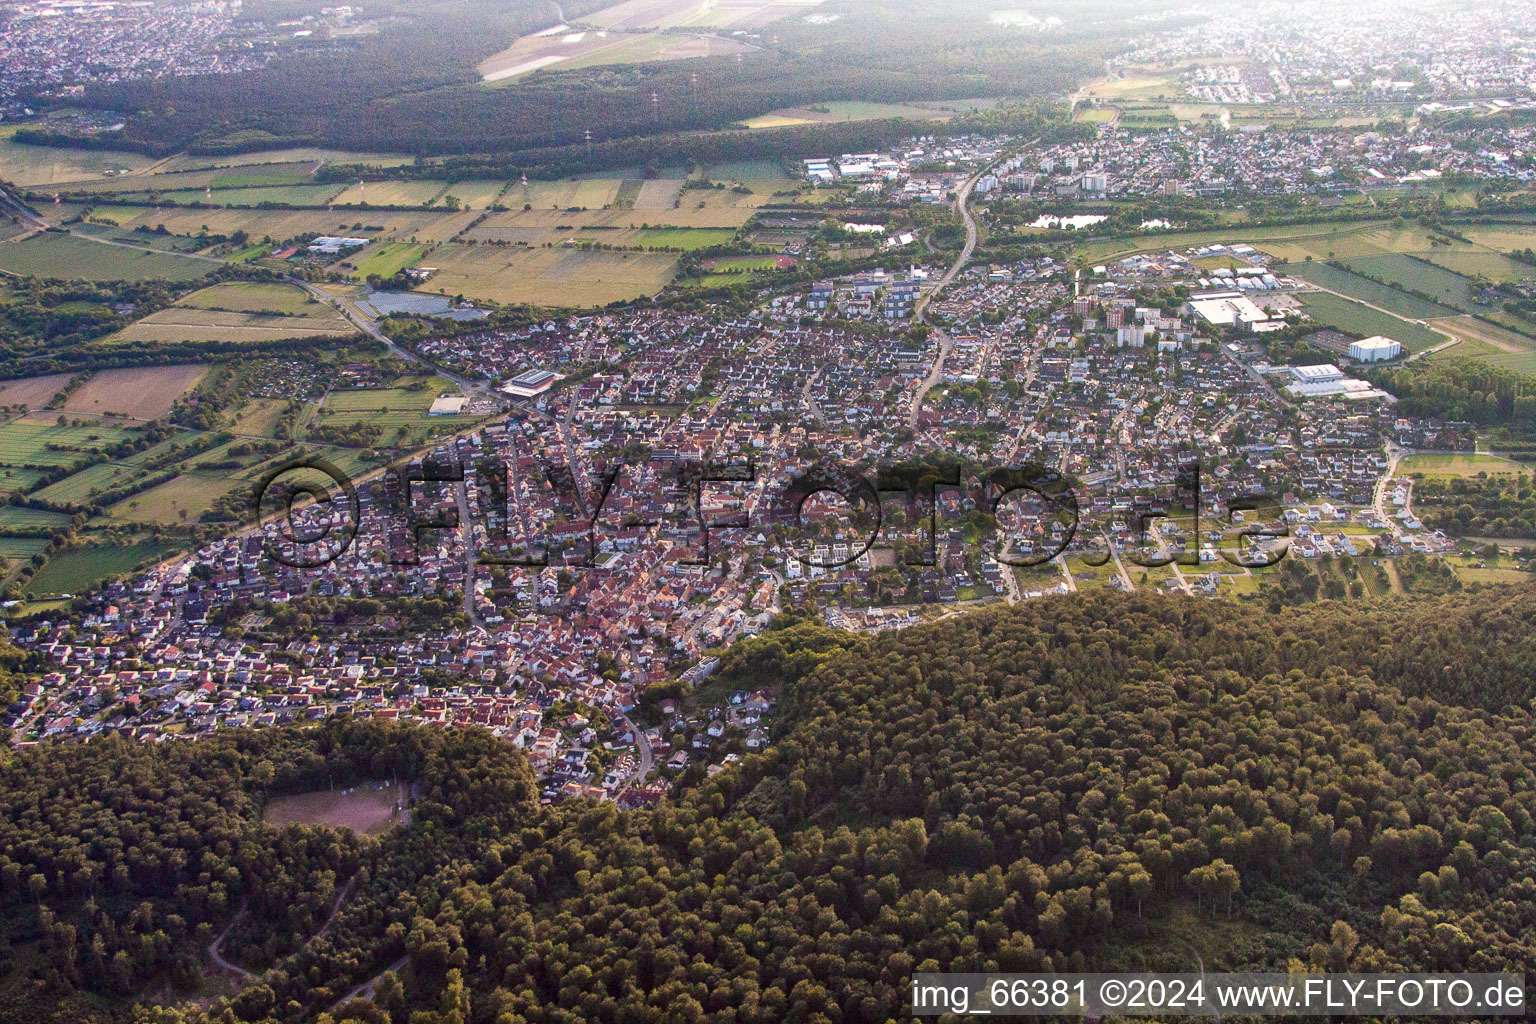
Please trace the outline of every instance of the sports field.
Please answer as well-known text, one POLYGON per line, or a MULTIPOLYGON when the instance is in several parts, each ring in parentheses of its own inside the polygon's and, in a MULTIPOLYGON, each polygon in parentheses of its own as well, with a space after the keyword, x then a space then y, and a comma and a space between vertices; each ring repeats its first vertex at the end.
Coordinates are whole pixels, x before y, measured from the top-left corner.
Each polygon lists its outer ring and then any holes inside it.
POLYGON ((350 829, 360 834, 377 835, 400 823, 408 815, 409 785, 397 785, 381 780, 369 780, 347 788, 339 788, 307 793, 273 797, 267 802, 264 819, 268 825, 309 824, 350 829))

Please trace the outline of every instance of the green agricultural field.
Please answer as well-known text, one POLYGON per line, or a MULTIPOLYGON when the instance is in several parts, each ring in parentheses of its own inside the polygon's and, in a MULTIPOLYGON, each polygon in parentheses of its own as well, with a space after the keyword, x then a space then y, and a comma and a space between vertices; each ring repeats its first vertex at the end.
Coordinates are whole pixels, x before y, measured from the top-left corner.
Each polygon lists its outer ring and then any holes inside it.
POLYGON ((42 537, 18 537, 0 536, 0 560, 7 562, 18 562, 28 560, 43 550, 48 545, 49 539, 42 537))
POLYGON ((33 465, 64 466, 75 462, 90 452, 95 452, 119 443, 131 435, 128 431, 106 426, 59 426, 46 421, 30 419, 19 419, 0 426, 0 465, 13 466, 33 465))
POLYGON ((0 270, 20 276, 97 281, 140 280, 194 281, 205 276, 217 266, 207 261, 94 242, 61 233, 49 232, 12 244, 0 245, 0 270))
POLYGON ((616 177, 570 180, 513 182, 500 199, 501 204, 515 210, 527 205, 534 209, 566 209, 574 207, 591 210, 601 209, 613 203, 617 199, 623 179, 616 177))
POLYGON ((788 175, 780 165, 774 160, 732 162, 710 165, 703 174, 710 180, 743 185, 758 193, 771 195, 775 192, 796 188, 801 183, 788 175))
POLYGON ((635 243, 638 247, 676 249, 688 251, 729 243, 735 237, 735 231, 730 229, 692 228, 663 228, 640 229, 635 236, 635 243))
POLYGON ((0 506, 0 531, 50 529, 68 525, 71 520, 69 515, 38 509, 16 506, 0 506))
POLYGON ((446 205, 449 196, 457 197, 463 209, 484 210, 497 202, 501 194, 508 186, 508 182, 496 180, 492 181, 482 180, 478 181, 463 181, 448 183, 436 199, 437 205, 446 205))
POLYGON ((173 549, 167 545, 151 541, 143 541, 133 544, 103 545, 85 545, 54 554, 30 582, 26 592, 30 597, 43 597, 77 593, 109 577, 128 573, 141 564, 163 557, 173 549))
POLYGON ((1512 260, 1502 253, 1474 250, 1438 250, 1423 255, 1427 259, 1457 274, 1473 278, 1482 277, 1496 283, 1536 282, 1536 266, 1512 260))
POLYGON ((1501 253, 1507 253, 1513 251, 1522 251, 1527 248, 1536 248, 1536 223, 1527 224, 1473 225, 1459 228, 1460 232, 1478 244, 1501 253))
POLYGON ((143 477, 143 471, 123 464, 109 462, 93 465, 35 493, 31 496, 49 502, 64 504, 88 504, 94 502, 99 495, 126 486, 143 477))
POLYGON ((333 198, 337 206, 428 206, 448 188, 448 183, 440 180, 406 180, 357 183, 346 188, 333 198))
POLYGON ((141 202, 186 205, 201 203, 224 207, 255 207, 268 203, 299 207, 321 207, 327 205, 347 188, 344 184, 300 184, 237 188, 203 188, 175 189, 164 191, 123 193, 121 199, 141 202))
POLYGON ((12 466, 0 466, 0 493, 27 492, 37 486, 46 474, 42 470, 25 469, 12 466))
POLYGON ((305 184, 313 178, 313 164, 306 162, 293 162, 281 164, 255 165, 228 169, 214 174, 209 183, 215 189, 244 188, 248 187, 305 184))
POLYGON ((233 490, 252 485, 221 475, 194 473, 183 473, 168 481, 122 500, 106 511, 111 520, 163 526, 173 526, 193 522, 215 502, 233 490))
MULTIPOLYGON (((1284 273, 1372 305, 1377 306, 1409 319, 1426 319, 1456 315, 1458 308, 1443 306, 1324 263, 1313 262, 1288 265, 1282 268, 1284 273)), ((1438 272, 1454 280, 1460 280, 1444 271, 1438 272)))
POLYGON ((176 304, 180 307, 256 313, 315 316, 328 313, 328 309, 297 286, 281 283, 231 282, 210 286, 180 299, 176 304))
POLYGON ((1405 290, 1427 294, 1440 304, 1466 311, 1476 307, 1471 282, 1465 277, 1413 256, 1397 253, 1389 253, 1376 256, 1357 257, 1344 262, 1353 270, 1405 290))
POLYGON ((1329 293, 1308 293, 1302 299, 1304 310, 1315 320, 1321 324, 1335 327, 1345 332, 1365 337, 1383 335, 1398 341, 1411 353, 1445 342, 1445 337, 1429 328, 1329 293))
POLYGON ((351 276, 363 280, 373 274, 385 279, 393 277, 402 270, 415 264, 420 260, 425 249, 423 245, 407 243, 374 243, 360 251, 358 255, 345 261, 355 268, 351 276))
POLYGON ((654 294, 674 277, 677 257, 661 253, 632 253, 577 250, 573 248, 526 248, 448 243, 439 247, 431 254, 431 262, 439 271, 419 290, 500 303, 525 302, 544 306, 589 307, 654 294))

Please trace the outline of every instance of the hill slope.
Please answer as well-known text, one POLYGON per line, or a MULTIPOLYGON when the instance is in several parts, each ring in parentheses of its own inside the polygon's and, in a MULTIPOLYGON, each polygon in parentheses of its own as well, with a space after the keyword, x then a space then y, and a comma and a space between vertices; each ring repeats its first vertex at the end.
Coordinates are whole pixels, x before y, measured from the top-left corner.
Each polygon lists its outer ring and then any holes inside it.
MULTIPOLYGON (((235 1019, 454 1022, 709 1020, 877 1022, 896 1015, 913 970, 1190 969, 1198 950, 1209 969, 1302 963, 1335 969, 1522 969, 1536 928, 1536 756, 1527 679, 1536 596, 1522 593, 1363 609, 1328 604, 1286 615, 1180 598, 1103 595, 980 613, 881 638, 835 638, 806 626, 752 642, 727 669, 796 677, 775 747, 649 813, 576 802, 540 811, 529 801, 525 765, 468 735, 410 740, 433 781, 422 821, 357 851, 359 880, 332 927, 232 1003, 235 1019), (375 977, 374 1005, 337 1000, 375 977)), ((360 760, 421 733, 334 725, 255 750, 222 739, 206 745, 249 794, 251 758, 360 760)), ((74 980, 55 924, 33 973, 52 998, 107 989, 83 966, 92 939, 75 894, 49 886, 41 901, 59 919, 74 913, 74 980)), ((296 844, 247 830, 266 872, 300 857, 296 844)), ((4 898, 13 918, 34 914, 23 862, 4 898)), ((237 862, 231 891, 259 887, 260 873, 237 862)), ((57 753, 32 751, 12 767, 44 767, 57 753)), ((303 856, 347 868, 351 849, 303 856)), ((29 771, 34 787, 69 787, 29 771)))

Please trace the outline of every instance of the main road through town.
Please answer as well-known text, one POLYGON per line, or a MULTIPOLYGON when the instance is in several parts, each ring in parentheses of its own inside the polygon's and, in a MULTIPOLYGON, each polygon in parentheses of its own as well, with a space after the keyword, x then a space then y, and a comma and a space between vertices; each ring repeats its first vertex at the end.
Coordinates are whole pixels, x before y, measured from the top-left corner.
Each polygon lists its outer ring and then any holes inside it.
POLYGON ((975 184, 995 165, 996 161, 979 169, 964 182, 956 193, 955 206, 963 221, 966 229, 965 243, 958 257, 933 288, 919 299, 914 309, 914 321, 931 326, 941 349, 928 376, 919 386, 913 397, 909 411, 909 428, 917 429, 921 407, 926 395, 942 378, 944 366, 953 344, 949 335, 941 329, 932 325, 926 318, 929 302, 958 275, 968 262, 978 243, 978 229, 976 221, 968 208, 968 201, 975 184))

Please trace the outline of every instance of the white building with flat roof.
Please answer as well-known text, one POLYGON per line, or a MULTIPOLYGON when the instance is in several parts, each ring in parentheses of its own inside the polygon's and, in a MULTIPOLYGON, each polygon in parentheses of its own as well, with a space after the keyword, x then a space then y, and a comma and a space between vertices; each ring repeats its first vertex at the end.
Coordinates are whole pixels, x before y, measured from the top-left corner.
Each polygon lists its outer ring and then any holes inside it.
POLYGON ((1402 351, 1402 346, 1398 341, 1382 336, 1374 336, 1350 343, 1348 350, 1349 357, 1362 362, 1372 362, 1390 360, 1398 357, 1402 351))
POLYGON ((1188 302, 1188 307, 1193 314, 1213 325, 1228 326, 1240 323, 1249 325, 1268 320, 1268 314, 1247 296, 1236 290, 1193 295, 1188 302))

